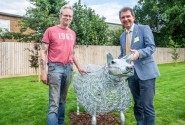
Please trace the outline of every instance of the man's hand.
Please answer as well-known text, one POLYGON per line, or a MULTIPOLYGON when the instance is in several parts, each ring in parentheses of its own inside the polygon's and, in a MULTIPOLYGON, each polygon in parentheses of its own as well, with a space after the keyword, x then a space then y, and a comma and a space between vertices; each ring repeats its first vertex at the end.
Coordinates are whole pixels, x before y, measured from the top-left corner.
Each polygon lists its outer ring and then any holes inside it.
POLYGON ((133 52, 134 56, 132 59, 132 61, 134 61, 138 59, 139 57, 139 52, 136 50, 130 50, 132 54, 133 52))
POLYGON ((42 73, 42 82, 47 85, 48 85, 48 81, 47 74, 46 73, 42 73))
POLYGON ((90 73, 90 72, 80 68, 79 70, 78 68, 79 73, 82 75, 89 73, 90 73))

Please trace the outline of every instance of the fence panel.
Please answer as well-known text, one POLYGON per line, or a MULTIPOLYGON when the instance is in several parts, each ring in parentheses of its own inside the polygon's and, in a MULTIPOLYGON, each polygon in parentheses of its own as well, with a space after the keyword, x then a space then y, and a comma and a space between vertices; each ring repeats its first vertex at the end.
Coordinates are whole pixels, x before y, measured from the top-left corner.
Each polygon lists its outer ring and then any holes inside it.
POLYGON ((1 42, 0 45, 0 78, 5 77, 22 76, 27 75, 31 75, 35 74, 35 73, 34 69, 30 67, 30 62, 28 61, 30 58, 30 52, 25 48, 32 48, 32 44, 30 43, 26 43, 8 42, 1 42))

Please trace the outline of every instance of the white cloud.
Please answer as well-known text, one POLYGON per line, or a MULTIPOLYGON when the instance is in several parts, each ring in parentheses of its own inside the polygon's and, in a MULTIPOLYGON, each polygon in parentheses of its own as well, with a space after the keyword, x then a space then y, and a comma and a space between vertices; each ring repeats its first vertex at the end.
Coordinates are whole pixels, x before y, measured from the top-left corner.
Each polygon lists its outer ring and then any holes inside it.
POLYGON ((134 4, 135 6, 138 0, 123 0, 122 4, 123 8, 124 6, 133 7, 134 7, 134 4))
POLYGON ((32 5, 31 3, 26 0, 19 0, 19 2, 18 2, 14 0, 5 0, 7 1, 3 0, 0 0, 1 5, 0 10, 0 12, 4 12, 6 13, 20 15, 24 15, 26 13, 26 9, 27 7, 31 7, 32 5))
POLYGON ((117 3, 104 3, 106 4, 96 5, 88 6, 91 8, 94 10, 95 10, 96 13, 101 16, 103 16, 107 19, 104 21, 109 22, 116 23, 120 23, 118 14, 120 9, 121 9, 122 6, 117 3))
POLYGON ((116 23, 120 24, 119 15, 119 10, 123 7, 127 6, 132 8, 133 7, 137 4, 138 0, 124 0, 120 3, 115 1, 110 3, 109 1, 109 3, 99 4, 89 5, 88 7, 92 8, 98 15, 106 17, 106 21, 105 19, 106 22, 116 23))

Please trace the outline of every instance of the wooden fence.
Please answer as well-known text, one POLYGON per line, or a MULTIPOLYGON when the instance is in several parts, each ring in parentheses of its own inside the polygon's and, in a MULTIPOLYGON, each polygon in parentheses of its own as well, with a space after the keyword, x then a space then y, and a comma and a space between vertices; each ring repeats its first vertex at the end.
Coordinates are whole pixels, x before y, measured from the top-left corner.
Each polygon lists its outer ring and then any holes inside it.
MULTIPOLYGON (((30 67, 30 61, 29 63, 30 57, 30 53, 27 49, 27 48, 32 49, 34 44, 30 43, 26 43, 10 42, 0 42, 0 78, 10 77, 19 76, 31 75, 35 74, 35 70, 34 69, 30 67)), ((114 58, 117 58, 120 52, 120 47, 118 46, 77 46, 75 49, 75 53, 79 62, 81 66, 88 64, 96 64, 101 66, 105 65, 106 61, 106 52, 111 52, 114 58)), ((157 48, 155 54, 154 52, 154 57, 157 63, 157 64, 168 63, 172 63, 173 61, 171 57, 171 54, 169 52, 172 50, 169 48, 157 48)), ((181 62, 185 61, 185 48, 178 48, 178 51, 180 55, 180 57, 177 62, 181 62)))

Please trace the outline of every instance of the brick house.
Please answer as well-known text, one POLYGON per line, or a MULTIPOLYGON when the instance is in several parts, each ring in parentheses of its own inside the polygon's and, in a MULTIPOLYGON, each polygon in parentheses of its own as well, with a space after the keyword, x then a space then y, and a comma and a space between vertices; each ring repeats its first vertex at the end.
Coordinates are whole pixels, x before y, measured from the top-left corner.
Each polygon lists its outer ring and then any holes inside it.
MULTIPOLYGON (((18 15, 12 14, 1 12, 0 13, 0 28, 5 29, 6 29, 11 32, 20 32, 19 25, 18 27, 18 23, 22 18, 22 16, 18 15)), ((17 41, 13 39, 5 39, 5 41, 3 41, 0 37, 0 42, 13 42, 17 41)), ((24 33, 28 33, 33 32, 32 30, 28 30, 24 33)))
MULTIPOLYGON (((6 29, 11 32, 19 32, 18 21, 21 20, 22 17, 17 15, 10 14, 2 12, 0 12, 0 28, 5 29, 6 29)), ((3 42, 8 41, 16 41, 14 40, 6 40, 3 42)), ((2 42, 2 40, 0 37, 0 42, 2 42)))

